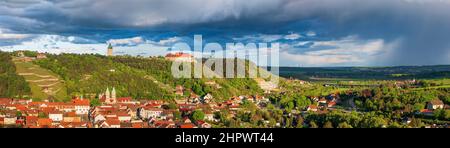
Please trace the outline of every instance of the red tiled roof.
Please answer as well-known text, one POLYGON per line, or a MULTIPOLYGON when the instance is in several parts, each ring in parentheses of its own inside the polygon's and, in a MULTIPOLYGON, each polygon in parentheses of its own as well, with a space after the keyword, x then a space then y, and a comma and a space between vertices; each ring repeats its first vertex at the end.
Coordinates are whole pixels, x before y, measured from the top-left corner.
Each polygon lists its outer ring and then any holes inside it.
POLYGON ((180 125, 180 128, 194 128, 195 126, 195 125, 191 123, 186 123, 188 124, 184 124, 180 125))
POLYGON ((309 105, 309 108, 312 109, 317 109, 317 106, 315 105, 309 105))
POLYGON ((49 114, 63 114, 63 112, 55 110, 54 111, 50 111, 49 114))
POLYGON ((38 121, 37 120, 39 126, 51 126, 52 124, 52 120, 47 118, 39 118, 38 121))
POLYGON ((76 112, 67 112, 66 115, 68 117, 77 117, 76 112))
POLYGON ((7 98, 0 98, 0 105, 6 105, 11 104, 12 100, 13 99, 7 98))
POLYGON ((41 111, 45 113, 48 113, 52 111, 55 111, 57 109, 54 107, 43 107, 45 108, 41 108, 41 111))
POLYGON ((109 125, 120 125, 120 120, 116 119, 108 118, 108 120, 107 118, 105 122, 109 125))
POLYGON ((72 101, 73 105, 84 106, 89 106, 90 105, 90 101, 87 99, 73 99, 72 101))
POLYGON ((132 123, 132 128, 143 128, 143 127, 142 123, 132 123))
POLYGON ((118 116, 131 116, 127 113, 128 112, 120 111, 115 114, 118 116))
POLYGON ((174 58, 183 57, 194 57, 190 54, 181 52, 176 52, 178 53, 170 53, 165 56, 168 57, 169 59, 169 57, 173 58, 176 57, 174 58))
POLYGON ((20 111, 24 111, 28 110, 26 106, 18 104, 14 105, 16 106, 16 110, 20 111))
POLYGON ((133 99, 130 97, 123 97, 121 98, 117 98, 117 101, 120 102, 129 102, 133 99))
POLYGON ((434 111, 426 109, 423 109, 419 111, 422 113, 432 113, 434 111))

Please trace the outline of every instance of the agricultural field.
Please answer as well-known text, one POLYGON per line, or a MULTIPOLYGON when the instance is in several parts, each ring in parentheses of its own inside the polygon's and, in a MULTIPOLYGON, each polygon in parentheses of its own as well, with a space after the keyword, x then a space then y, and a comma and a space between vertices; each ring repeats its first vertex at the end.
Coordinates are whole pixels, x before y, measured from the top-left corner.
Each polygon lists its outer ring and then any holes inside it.
POLYGON ((57 99, 63 101, 69 99, 67 92, 67 88, 66 88, 63 80, 62 80, 55 74, 50 71, 40 67, 36 65, 31 62, 24 62, 17 59, 13 59, 16 66, 16 73, 19 75, 24 77, 29 84, 32 93, 31 98, 36 100, 51 99, 57 99))

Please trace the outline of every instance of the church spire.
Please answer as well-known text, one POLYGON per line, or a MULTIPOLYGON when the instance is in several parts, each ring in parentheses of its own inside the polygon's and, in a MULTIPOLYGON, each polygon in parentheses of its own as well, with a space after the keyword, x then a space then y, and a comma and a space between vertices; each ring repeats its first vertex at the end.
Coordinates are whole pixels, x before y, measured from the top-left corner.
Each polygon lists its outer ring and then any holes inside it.
POLYGON ((105 94, 106 99, 110 99, 110 93, 109 88, 107 88, 105 94))
POLYGON ((115 101, 116 97, 116 91, 114 87, 113 88, 111 92, 111 99, 114 99, 115 101))

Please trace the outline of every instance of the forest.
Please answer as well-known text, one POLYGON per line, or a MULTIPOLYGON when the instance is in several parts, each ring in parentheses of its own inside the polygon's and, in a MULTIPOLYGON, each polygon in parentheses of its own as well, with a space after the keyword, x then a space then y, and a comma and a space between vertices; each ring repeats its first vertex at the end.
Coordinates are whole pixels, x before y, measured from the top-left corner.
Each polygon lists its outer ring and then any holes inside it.
POLYGON ((19 98, 25 97, 29 95, 31 91, 29 86, 28 85, 28 84, 23 77, 16 74, 16 68, 9 53, 4 52, 0 52, 0 82, 0 97, 19 98))

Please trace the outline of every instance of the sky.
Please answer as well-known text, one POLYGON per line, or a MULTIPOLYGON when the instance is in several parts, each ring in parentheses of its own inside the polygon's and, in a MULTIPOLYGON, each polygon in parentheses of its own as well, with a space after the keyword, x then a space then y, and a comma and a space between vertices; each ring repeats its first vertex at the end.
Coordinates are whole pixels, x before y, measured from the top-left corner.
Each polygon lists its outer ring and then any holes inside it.
POLYGON ((450 64, 450 0, 150 0, 146 1, 138 0, 0 0, 0 51, 29 50, 52 53, 92 53, 105 54, 108 42, 114 45, 114 54, 123 54, 149 56, 154 55, 164 55, 175 43, 186 42, 192 46, 194 35, 202 35, 203 43, 216 42, 224 46, 228 43, 280 43, 280 66, 322 67, 347 66, 389 66, 412 65, 435 65, 450 64))

